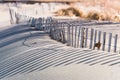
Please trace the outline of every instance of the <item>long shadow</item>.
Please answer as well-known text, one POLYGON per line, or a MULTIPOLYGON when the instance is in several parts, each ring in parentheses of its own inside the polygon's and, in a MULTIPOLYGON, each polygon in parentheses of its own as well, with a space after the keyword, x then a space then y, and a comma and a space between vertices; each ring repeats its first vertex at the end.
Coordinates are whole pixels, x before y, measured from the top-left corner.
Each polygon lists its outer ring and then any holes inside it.
MULTIPOLYGON (((113 54, 109 55, 107 55, 98 57, 90 60, 91 61, 89 61, 84 64, 89 64, 90 62, 90 65, 94 65, 98 63, 99 63, 109 60, 113 58, 117 58, 119 56, 116 56, 113 54)), ((100 64, 102 65, 104 63, 100 64)), ((106 63, 107 63, 108 62, 106 62, 106 63)))
MULTIPOLYGON (((47 56, 50 57, 50 55, 55 55, 55 53, 52 54, 49 54, 55 51, 53 50, 54 48, 51 50, 52 52, 50 52, 50 50, 45 50, 44 49, 39 51, 40 52, 32 53, 32 55, 34 55, 34 56, 32 56, 30 55, 30 57, 28 56, 27 57, 25 56, 26 58, 23 57, 22 59, 23 61, 22 62, 20 61, 21 63, 16 63, 16 64, 19 64, 16 67, 15 64, 12 65, 8 67, 6 66, 7 68, 4 69, 5 70, 5 72, 1 72, 2 74, 1 74, 1 77, 8 76, 8 75, 13 75, 14 74, 14 75, 24 70, 27 70, 28 69, 29 70, 29 68, 31 68, 32 66, 30 67, 30 65, 36 66, 33 63, 35 63, 36 61, 40 61, 43 60, 44 58, 47 58, 47 56), (32 60, 30 60, 30 57, 31 57, 32 60), (38 53, 37 55, 36 53, 38 53), (26 59, 28 59, 27 61, 26 59), (27 64, 29 64, 28 66, 27 64), (30 63, 32 63, 30 64, 30 63), (11 67, 13 67, 11 68, 11 67), (8 69, 8 68, 10 68, 8 69), (8 71, 6 72, 6 71, 8 71), (15 71, 13 72, 13 71, 15 71), (25 60, 26 60, 26 61, 25 60), (6 69, 6 70, 5 69, 6 69), (11 73, 10 73, 11 72, 11 73)), ((55 49, 58 48, 56 47, 55 49)), ((4 68, 5 66, 3 66, 4 68)), ((3 70, 3 69, 0 69, 3 70)), ((15 61, 13 60, 13 61, 15 61)), ((19 56, 20 56, 20 55, 19 56)), ((21 55, 22 56, 22 55, 21 55)))
POLYGON ((7 34, 7 35, 2 36, 2 38, 7 37, 9 36, 10 37, 10 36, 14 36, 14 38, 10 40, 4 41, 4 42, 0 43, 0 48, 9 45, 18 41, 23 40, 23 39, 29 38, 29 37, 35 37, 35 36, 44 36, 46 33, 40 33, 40 32, 33 33, 31 34, 30 31, 34 31, 35 30, 27 29, 27 30, 22 30, 23 31, 15 32, 15 33, 7 34), (18 37, 18 35, 17 34, 23 34, 23 33, 29 32, 29 34, 26 35, 23 35, 18 37), (16 34, 16 33, 18 33, 16 34), (12 35, 11 35, 12 34, 12 35), (16 38, 17 37, 17 38, 16 38))
POLYGON ((25 67, 25 68, 22 68, 22 71, 21 71, 23 73, 25 72, 26 73, 26 72, 35 71, 37 67, 38 68, 38 67, 41 68, 41 67, 45 67, 43 65, 47 64, 46 65, 49 65, 49 63, 48 63, 49 61, 47 59, 49 59, 58 54, 58 53, 53 53, 51 54, 49 51, 47 54, 49 54, 39 59, 37 61, 33 62, 33 64, 29 65, 28 64, 22 67, 25 67), (46 61, 47 60, 47 61, 46 61), (25 66, 26 66, 26 67, 25 66))
MULTIPOLYGON (((104 56, 107 57, 105 54, 101 54, 102 52, 99 53, 98 51, 98 54, 93 54, 89 56, 89 55, 82 58, 81 58, 81 61, 77 62, 78 64, 84 62, 91 60, 91 59, 98 58, 98 57, 101 57, 101 56, 104 57, 104 56)), ((109 57, 109 56, 108 57, 109 57)), ((101 58, 102 59, 102 58, 101 58)), ((95 60, 94 61, 95 61, 95 60)))
MULTIPOLYGON (((40 68, 43 67, 44 64, 46 64, 47 65, 48 64, 49 65, 49 61, 48 60, 50 60, 51 62, 54 62, 54 61, 52 61, 53 59, 56 59, 59 58, 60 56, 63 55, 61 50, 61 52, 59 52, 55 50, 55 51, 54 50, 51 52, 48 51, 48 55, 45 56, 39 59, 38 59, 38 61, 36 61, 34 63, 28 66, 28 65, 26 65, 26 68, 24 68, 22 69, 22 72, 28 72, 28 71, 33 71, 36 70, 36 68, 38 68, 38 67, 40 68), (59 54, 59 55, 58 55, 59 54), (50 60, 51 59, 51 60, 50 60)), ((64 56, 66 54, 66 51, 64 51, 64 56)), ((70 52, 70 51, 69 51, 70 52)))
POLYGON ((73 55, 70 56, 68 57, 67 57, 61 60, 60 62, 56 62, 55 66, 59 66, 59 65, 66 64, 67 62, 77 59, 77 58, 84 57, 84 56, 90 55, 89 53, 91 53, 93 51, 87 52, 85 53, 85 51, 78 51, 78 52, 76 52, 76 54, 74 55, 73 53, 75 52, 72 53, 73 55), (77 53, 79 53, 77 54, 77 53))
MULTIPOLYGON (((14 57, 16 58, 9 59, 9 61, 5 61, 0 64, 4 64, 2 63, 6 62, 6 64, 1 66, 0 65, 0 69, 2 69, 2 71, 5 70, 7 70, 7 68, 12 68, 14 66, 15 68, 15 65, 18 65, 25 61, 29 60, 35 56, 35 55, 39 55, 36 53, 39 51, 35 51, 33 52, 29 52, 29 55, 28 53, 26 54, 22 54, 18 56, 14 57), (31 55, 31 53, 32 53, 32 54, 31 55)), ((0 73, 1 73, 1 72, 0 71, 0 73)))
POLYGON ((119 63, 120 57, 117 56, 110 59, 110 60, 103 63, 100 65, 103 65, 113 62, 113 63, 109 65, 115 65, 119 63), (114 58, 115 58, 115 59, 114 60, 114 58), (114 61, 115 61, 115 62, 114 63, 114 61), (117 61, 117 62, 116 63, 116 61, 117 61))
MULTIPOLYGON (((0 62, 0 79, 7 77, 10 77, 15 75, 19 73, 20 74, 25 73, 29 73, 35 71, 39 71, 43 70, 52 66, 54 67, 61 66, 65 66, 73 64, 77 64, 76 65, 83 63, 91 66, 97 64, 103 65, 114 66, 120 64, 120 55, 107 53, 102 53, 102 51, 90 50, 86 50, 70 48, 69 49, 61 48, 61 46, 60 45, 56 45, 54 46, 50 46, 46 48, 41 48, 32 50, 15 56, 8 59, 6 59, 2 62, 0 62)), ((5 32, 10 30, 17 29, 17 31, 9 32, 5 34, 3 34, 0 38, 3 39, 4 39, 11 36, 17 36, 19 34, 23 34, 27 32, 28 33, 27 35, 23 35, 16 38, 15 37, 8 41, 4 43, 0 43, 0 47, 4 47, 11 44, 21 40, 24 40, 22 44, 28 46, 25 43, 28 37, 29 38, 34 38, 38 36, 43 36, 47 34, 43 32, 39 32, 32 33, 30 32, 35 31, 29 28, 25 28, 22 26, 23 27, 21 30, 20 25, 18 29, 16 25, 15 28, 11 28, 0 33, 1 34, 5 32)), ((45 43, 41 41, 40 44, 45 43)), ((46 44, 50 44, 48 43, 46 41, 46 44)))
MULTIPOLYGON (((35 52, 36 54, 39 50, 36 51, 28 51, 28 52, 24 54, 24 53, 13 56, 8 59, 4 59, 1 63, 0 61, 1 66, 0 64, 0 69, 4 70, 3 69, 3 68, 8 67, 10 67, 11 65, 11 67, 19 63, 18 61, 20 61, 20 62, 25 60, 30 57, 27 56, 32 56, 36 55, 35 52)), ((40 48, 40 50, 41 50, 41 49, 40 48)))
POLYGON ((29 28, 25 29, 26 28, 23 29, 14 31, 8 32, 4 32, 4 34, 1 34, 0 39, 0 40, 5 38, 8 37, 18 34, 26 32, 33 31, 35 29, 29 29, 31 28, 27 29, 29 28))
MULTIPOLYGON (((0 40, 5 38, 19 34, 26 32, 35 31, 36 31, 36 29, 29 26, 30 25, 24 24, 20 24, 13 26, 7 29, 0 31, 0 40)), ((8 25, 8 27, 9 27, 9 26, 8 25)))
MULTIPOLYGON (((16 61, 20 61, 20 62, 25 60, 28 59, 30 58, 28 57, 32 57, 39 54, 37 53, 42 50, 48 51, 51 50, 58 51, 53 49, 56 49, 60 47, 61 47, 63 46, 56 47, 53 45, 52 47, 51 45, 49 49, 38 48, 34 50, 34 48, 32 52, 31 50, 21 54, 18 54, 9 58, 10 59, 6 59, 1 62, 0 63, 0 64, 4 64, 2 65, 0 65, 0 68, 4 69, 2 68, 7 67, 9 67, 12 66, 10 67, 15 66, 13 65, 20 63, 16 61)), ((43 53, 42 52, 42 54, 43 54, 43 53)))
POLYGON ((24 28, 27 28, 29 26, 26 24, 17 24, 19 25, 15 24, 17 25, 13 25, 6 27, 8 28, 1 31, 0 30, 0 34, 1 36, 11 33, 11 31, 15 31, 20 30, 24 28))
POLYGON ((112 62, 107 62, 111 64, 109 65, 106 63, 104 63, 108 65, 108 66, 112 66, 118 64, 120 64, 120 61, 119 63, 118 59, 120 56, 120 55, 108 54, 109 53, 103 54, 105 53, 95 51, 83 50, 69 49, 71 50, 60 49, 58 45, 58 49, 57 50, 57 46, 53 48, 52 47, 50 48, 41 48, 37 50, 34 50, 29 53, 26 52, 26 53, 16 56, 15 57, 5 61, 6 62, 0 63, 3 64, 7 63, 5 64, 7 65, 0 66, 0 71, 1 69, 0 75, 0 79, 5 78, 3 77, 8 77, 13 76, 19 73, 20 74, 25 73, 29 73, 35 71, 39 71, 43 70, 52 66, 56 67, 58 66, 65 65, 63 66, 74 64, 79 64, 83 63, 87 64, 91 66, 92 63, 97 64, 105 62, 110 60, 112 62), (114 61, 111 60, 113 57, 115 58, 112 60, 114 61), (117 57, 115 57, 115 56, 119 56, 117 57), (9 62, 9 63, 7 62, 8 60, 9 62), (115 61, 116 60, 118 61, 115 61))
MULTIPOLYGON (((95 57, 100 56, 99 53, 98 54, 94 54, 92 55, 88 54, 84 56, 79 56, 68 61, 66 61, 68 62, 63 65, 68 65, 76 62, 78 64, 89 60, 95 57)), ((88 52, 91 53, 91 52, 92 51, 88 52)))
MULTIPOLYGON (((20 69, 21 66, 24 66, 24 67, 21 68, 21 69, 24 68, 26 64, 30 63, 30 62, 34 61, 43 57, 49 54, 47 53, 46 54, 41 54, 34 57, 31 57, 31 58, 30 57, 28 59, 25 59, 25 61, 22 61, 22 62, 18 63, 18 65, 14 65, 14 67, 12 67, 13 65, 10 66, 7 68, 6 69, 4 69, 5 71, 1 72, 1 75, 0 76, 7 75, 9 73, 14 71, 15 72, 15 70, 16 70, 16 72, 19 71, 18 69, 20 69), (8 68, 9 68, 9 69, 8 68), (17 69, 17 70, 16 69, 17 69)), ((43 52, 42 49, 41 52, 43 52)), ((12 73, 10 74, 11 75, 12 73)))
MULTIPOLYGON (((64 52, 65 54, 62 54, 63 52, 61 51, 61 52, 57 52, 57 53, 61 53, 61 54, 54 56, 54 58, 52 58, 52 56, 51 57, 52 59, 49 61, 47 59, 44 62, 40 63, 39 65, 35 66, 35 69, 30 69, 30 71, 28 72, 37 71, 37 70, 43 70, 44 67, 46 67, 46 66, 50 66, 50 65, 54 66, 64 60, 64 59, 72 56, 72 54, 69 54, 72 53, 72 51, 66 51, 64 52), (62 55, 61 54, 62 54, 62 55)), ((75 51, 74 51, 75 54, 75 51)), ((77 51, 76 51, 77 52, 77 51)))

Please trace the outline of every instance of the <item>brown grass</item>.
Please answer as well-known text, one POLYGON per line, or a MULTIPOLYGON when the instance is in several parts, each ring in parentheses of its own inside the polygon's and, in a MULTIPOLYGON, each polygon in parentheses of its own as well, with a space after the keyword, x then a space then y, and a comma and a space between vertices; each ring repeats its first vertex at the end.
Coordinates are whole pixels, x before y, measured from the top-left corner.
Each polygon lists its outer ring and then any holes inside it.
POLYGON ((99 20, 99 19, 101 15, 99 13, 92 11, 88 13, 87 18, 91 20, 99 20))
MULTIPOLYGON (((81 10, 77 8, 76 4, 71 2, 71 3, 68 4, 70 7, 66 9, 62 9, 57 11, 56 14, 58 16, 75 16, 80 17, 91 20, 98 20, 105 21, 103 20, 111 21, 120 22, 120 6, 119 4, 120 0, 113 0, 115 1, 107 0, 88 0, 90 1, 86 0, 79 0, 82 4, 81 6, 85 7, 82 9, 82 12, 81 10), (91 12, 87 11, 84 11, 84 8, 88 8, 92 6, 92 7, 96 7, 96 11, 89 11, 91 12), (102 10, 97 10, 97 9, 101 9, 102 10), (102 8, 99 8, 100 7, 102 8)), ((93 10, 92 8, 91 10, 93 10)))
POLYGON ((70 8, 58 10, 58 11, 54 13, 58 16, 73 16, 82 17, 83 13, 83 12, 78 9, 73 7, 68 7, 70 8))
POLYGON ((117 16, 114 16, 112 21, 116 22, 120 22, 120 16, 116 15, 117 16))
POLYGON ((56 16, 71 16, 69 17, 73 16, 80 17, 90 20, 94 20, 105 21, 105 20, 110 21, 120 22, 120 16, 116 15, 115 16, 111 16, 111 14, 103 13, 98 12, 94 11, 87 12, 89 13, 85 16, 83 12, 80 10, 76 8, 70 7, 70 8, 58 10, 59 11, 55 12, 56 16))
POLYGON ((107 14, 94 11, 92 11, 88 13, 86 18, 90 20, 96 20, 103 21, 107 20, 108 21, 112 20, 111 16, 107 14))

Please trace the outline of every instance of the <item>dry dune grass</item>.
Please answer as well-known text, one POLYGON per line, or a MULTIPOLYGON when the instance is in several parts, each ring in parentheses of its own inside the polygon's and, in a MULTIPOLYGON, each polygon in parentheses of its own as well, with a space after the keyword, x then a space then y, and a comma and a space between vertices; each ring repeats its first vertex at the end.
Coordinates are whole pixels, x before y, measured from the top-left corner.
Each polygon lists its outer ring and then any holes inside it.
POLYGON ((114 21, 116 22, 120 22, 120 16, 114 16, 114 21))
POLYGON ((115 1, 107 0, 88 0, 90 1, 86 0, 79 0, 81 5, 76 6, 76 4, 74 3, 67 4, 71 7, 70 8, 58 10, 55 14, 58 16, 75 16, 80 17, 91 20, 96 20, 105 21, 103 20, 111 21, 120 22, 120 4, 119 6, 120 0, 113 0, 115 1), (96 10, 92 9, 91 8, 92 7, 96 8, 96 10), (84 10, 88 10, 86 9, 90 8, 90 10, 86 11, 84 10), (85 8, 83 9, 81 9, 81 6, 85 8))
POLYGON ((82 13, 84 12, 79 9, 74 7, 70 7, 66 9, 61 9, 56 12, 55 13, 56 16, 70 16, 70 17, 74 16, 84 18, 89 20, 93 20, 106 21, 104 20, 111 21, 120 22, 120 16, 116 15, 108 14, 104 12, 103 13, 95 11, 91 11, 87 13, 87 15, 84 14, 86 13, 82 13))
POLYGON ((86 18, 89 19, 95 20, 99 20, 99 19, 101 15, 99 13, 91 11, 91 12, 88 13, 86 18))
POLYGON ((84 5, 88 4, 87 5, 87 7, 92 6, 97 8, 95 9, 98 9, 97 6, 100 6, 101 12, 97 11, 94 11, 88 12, 87 18, 91 19, 100 20, 108 20, 118 22, 120 22, 120 4, 119 6, 120 0, 88 0, 90 1, 86 0, 80 0, 85 2, 84 5))
POLYGON ((73 16, 82 17, 83 13, 83 12, 78 9, 73 7, 70 7, 66 9, 61 9, 56 12, 55 11, 56 16, 73 16))
POLYGON ((92 20, 96 20, 103 21, 107 20, 108 21, 112 20, 111 16, 104 13, 102 13, 94 11, 90 11, 90 13, 89 11, 86 18, 92 20))

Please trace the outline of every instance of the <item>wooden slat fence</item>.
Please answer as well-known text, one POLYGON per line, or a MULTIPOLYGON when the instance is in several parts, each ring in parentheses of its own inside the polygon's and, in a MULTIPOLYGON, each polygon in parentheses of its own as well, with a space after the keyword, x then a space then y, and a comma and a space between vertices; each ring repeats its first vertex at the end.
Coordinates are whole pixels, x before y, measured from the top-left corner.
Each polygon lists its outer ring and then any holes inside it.
MULTIPOLYGON (((62 32, 61 35, 65 37, 58 36, 60 37, 65 40, 60 41, 63 42, 61 41, 65 42, 68 46, 71 46, 77 48, 85 48, 94 49, 94 46, 95 46, 95 49, 97 49, 97 45, 96 47, 95 45, 98 44, 99 41, 100 43, 100 50, 105 51, 119 53, 119 48, 117 46, 118 36, 117 34, 113 35, 112 33, 103 32, 92 28, 86 28, 82 26, 76 25, 78 26, 76 26, 72 24, 64 23, 54 22, 58 25, 53 25, 55 26, 51 28, 54 28, 54 31, 52 29, 52 32, 57 31, 56 32, 58 33, 53 33, 55 35, 60 34, 60 32, 62 32)), ((53 22, 52 24, 54 24, 53 22)), ((56 41, 56 38, 55 39, 56 41)))
POLYGON ((35 29, 41 30, 47 32, 45 33, 49 33, 50 37, 55 40, 63 43, 66 43, 67 46, 71 46, 77 48, 83 48, 96 49, 100 47, 100 50, 105 51, 111 52, 120 53, 120 48, 118 46, 118 36, 119 35, 105 32, 103 32, 99 30, 92 28, 85 27, 85 26, 86 25, 90 25, 88 24, 86 24, 88 21, 85 22, 85 24, 84 26, 82 26, 80 21, 77 20, 72 23, 72 20, 69 20, 69 23, 67 19, 58 19, 50 17, 44 18, 45 17, 35 18, 24 15, 21 15, 16 12, 11 10, 12 11, 10 11, 12 15, 11 14, 11 19, 12 21, 16 21, 16 23, 19 23, 19 19, 18 18, 20 17, 27 21, 29 21, 31 27, 35 27, 35 29), (77 24, 74 23, 78 22, 77 23, 77 24), (15 14, 12 14, 13 13, 15 14))

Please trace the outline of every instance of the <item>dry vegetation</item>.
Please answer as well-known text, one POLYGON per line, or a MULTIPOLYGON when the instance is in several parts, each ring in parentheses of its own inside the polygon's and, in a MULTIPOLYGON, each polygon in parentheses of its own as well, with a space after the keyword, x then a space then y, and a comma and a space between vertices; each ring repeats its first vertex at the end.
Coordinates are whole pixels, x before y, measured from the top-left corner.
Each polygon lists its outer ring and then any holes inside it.
POLYGON ((103 21, 108 20, 106 21, 112 20, 111 17, 112 16, 107 15, 107 14, 94 11, 92 11, 88 13, 87 16, 86 18, 85 16, 86 19, 95 20, 103 21))
POLYGON ((57 10, 59 11, 55 12, 56 16, 73 16, 82 17, 83 14, 82 11, 79 10, 79 9, 72 7, 70 7, 66 9, 57 10))
POLYGON ((88 0, 90 1, 86 0, 79 0, 82 5, 78 6, 80 5, 76 5, 76 3, 73 3, 71 7, 71 3, 70 5, 69 3, 70 7, 66 9, 57 10, 59 11, 55 12, 57 16, 75 16, 84 18, 88 19, 97 20, 103 20, 101 21, 106 20, 108 20, 118 22, 120 22, 120 4, 119 6, 120 1, 118 0, 110 1, 112 0, 88 0), (92 7, 96 8, 96 10, 92 9, 86 12, 83 10, 86 9, 85 10, 89 8, 90 8, 92 7), (85 8, 83 9, 82 9, 79 7, 83 7, 85 8))
MULTIPOLYGON (((70 17, 74 16, 87 19, 90 20, 102 20, 100 21, 108 20, 112 20, 112 18, 108 15, 100 13, 95 11, 91 11, 86 14, 88 15, 84 15, 84 14, 81 10, 74 7, 70 7, 66 9, 61 9, 56 12, 55 11, 56 16, 70 16, 70 17)), ((117 16, 115 16, 115 21, 118 21, 119 19, 119 17, 117 16)), ((113 21, 114 21, 114 20, 113 19, 113 21)))
POLYGON ((101 16, 99 13, 95 12, 91 12, 93 11, 89 12, 86 18, 88 19, 99 20, 101 16))

